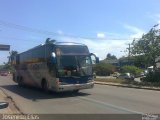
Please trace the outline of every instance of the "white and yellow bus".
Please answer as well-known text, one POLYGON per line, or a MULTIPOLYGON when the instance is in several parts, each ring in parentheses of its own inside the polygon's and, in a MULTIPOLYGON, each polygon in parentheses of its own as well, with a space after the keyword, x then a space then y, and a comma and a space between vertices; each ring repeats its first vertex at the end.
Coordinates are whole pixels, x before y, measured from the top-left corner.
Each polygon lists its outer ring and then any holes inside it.
POLYGON ((40 45, 22 53, 16 55, 15 60, 13 60, 15 70, 13 74, 13 80, 19 84, 20 85, 29 85, 42 88, 46 91, 50 90, 53 91, 59 92, 64 91, 73 91, 77 92, 81 89, 84 89, 93 88, 94 84, 92 66, 93 62, 99 62, 99 60, 94 54, 90 53, 87 46, 83 44, 75 43, 57 42, 55 43, 50 43, 42 45, 40 45))

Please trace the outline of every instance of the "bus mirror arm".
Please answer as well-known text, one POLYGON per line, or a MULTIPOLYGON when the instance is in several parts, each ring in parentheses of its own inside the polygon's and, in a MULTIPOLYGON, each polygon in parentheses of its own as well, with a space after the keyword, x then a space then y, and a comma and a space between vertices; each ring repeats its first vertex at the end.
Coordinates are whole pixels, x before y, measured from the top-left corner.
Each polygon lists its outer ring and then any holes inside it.
POLYGON ((96 57, 95 58, 96 63, 99 63, 99 57, 97 57, 94 53, 90 53, 90 58, 92 56, 96 57))

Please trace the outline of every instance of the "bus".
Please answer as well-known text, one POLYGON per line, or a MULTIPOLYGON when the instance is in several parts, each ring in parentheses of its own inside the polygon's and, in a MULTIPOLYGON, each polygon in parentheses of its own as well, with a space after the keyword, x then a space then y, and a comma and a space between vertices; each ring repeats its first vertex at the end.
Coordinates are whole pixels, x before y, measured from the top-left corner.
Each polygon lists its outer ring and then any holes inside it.
POLYGON ((21 53, 16 55, 12 61, 14 68, 15 68, 13 74, 13 80, 19 84, 17 85, 28 85, 41 88, 45 91, 57 91, 55 92, 72 91, 77 92, 82 89, 86 89, 93 88, 94 84, 93 70, 92 69, 93 64, 95 64, 99 62, 99 58, 94 54, 89 52, 88 48, 86 45, 78 43, 66 42, 55 42, 51 43, 45 43, 44 45, 40 45, 21 53))

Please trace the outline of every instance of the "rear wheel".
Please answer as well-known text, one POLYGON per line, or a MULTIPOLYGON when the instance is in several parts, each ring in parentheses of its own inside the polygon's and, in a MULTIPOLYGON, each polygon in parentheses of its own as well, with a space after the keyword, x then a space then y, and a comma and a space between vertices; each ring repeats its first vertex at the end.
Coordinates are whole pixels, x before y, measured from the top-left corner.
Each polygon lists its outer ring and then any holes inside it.
POLYGON ((14 82, 16 79, 16 77, 14 73, 13 74, 12 78, 13 76, 12 80, 13 79, 14 82))
POLYGON ((46 80, 42 80, 42 89, 43 91, 48 92, 49 91, 48 86, 48 84, 46 80))
POLYGON ((19 86, 23 86, 24 85, 23 81, 23 77, 21 76, 17 76, 17 81, 19 86))

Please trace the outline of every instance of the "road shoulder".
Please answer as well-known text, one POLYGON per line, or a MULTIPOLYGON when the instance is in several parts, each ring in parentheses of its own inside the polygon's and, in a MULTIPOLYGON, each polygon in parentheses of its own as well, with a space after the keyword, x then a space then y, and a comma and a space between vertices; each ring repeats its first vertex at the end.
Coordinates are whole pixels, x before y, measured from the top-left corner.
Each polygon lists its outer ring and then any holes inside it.
POLYGON ((8 102, 9 104, 10 105, 6 108, 2 109, 0 109, 0 114, 22 114, 17 106, 13 100, 12 97, 8 96, 5 91, 1 88, 0 89, 0 102, 8 102))

